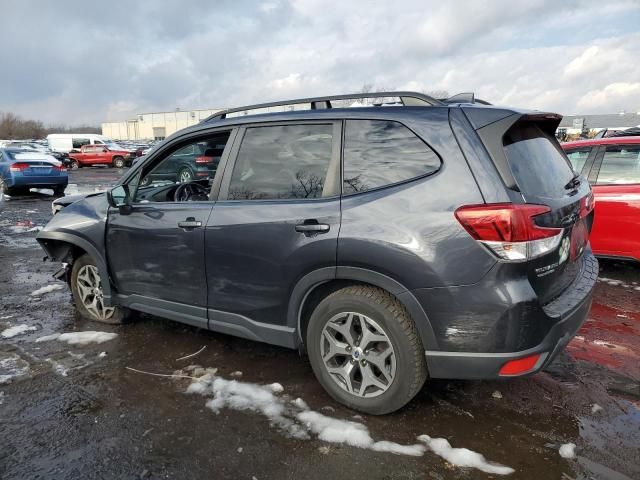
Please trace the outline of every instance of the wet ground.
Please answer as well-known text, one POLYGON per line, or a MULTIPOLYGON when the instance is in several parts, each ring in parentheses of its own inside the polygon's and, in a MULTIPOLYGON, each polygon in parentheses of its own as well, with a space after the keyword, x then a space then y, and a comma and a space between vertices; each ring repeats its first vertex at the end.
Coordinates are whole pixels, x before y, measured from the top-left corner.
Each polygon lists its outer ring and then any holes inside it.
MULTIPOLYGON (((208 332, 154 317, 138 315, 130 325, 111 327, 75 319, 67 288, 33 296, 34 290, 57 283, 50 278, 59 265, 42 262, 43 254, 34 239, 38 227, 44 225, 51 216, 49 193, 34 192, 30 196, 0 200, 0 331, 18 324, 36 328, 11 338, 0 338, 0 479, 177 478, 281 479, 286 478, 463 479, 496 478, 478 470, 455 467, 430 452, 416 458, 312 440, 296 440, 286 436, 257 413, 222 409, 218 415, 205 407, 206 397, 183 393, 190 380, 157 377, 133 372, 125 367, 166 374, 193 364, 218 368, 218 375, 227 378, 241 370, 241 380, 263 384, 280 382, 286 395, 303 398, 310 407, 332 417, 357 420, 367 426, 373 438, 413 445, 421 434, 446 438, 455 447, 466 447, 515 470, 510 479, 639 479, 640 471, 640 266, 603 261, 591 316, 576 338, 548 370, 533 377, 502 382, 429 381, 417 398, 401 411, 384 417, 353 417, 355 413, 330 400, 315 380, 308 362, 293 351, 208 332), (48 334, 91 330, 117 333, 118 337, 105 343, 75 346, 57 341, 35 343, 35 339, 48 334), (577 458, 569 460, 559 457, 560 444, 575 442, 577 458), (186 360, 175 360, 205 347, 201 354, 186 360)), ((123 172, 100 168, 72 171, 67 194, 104 189, 123 172)))

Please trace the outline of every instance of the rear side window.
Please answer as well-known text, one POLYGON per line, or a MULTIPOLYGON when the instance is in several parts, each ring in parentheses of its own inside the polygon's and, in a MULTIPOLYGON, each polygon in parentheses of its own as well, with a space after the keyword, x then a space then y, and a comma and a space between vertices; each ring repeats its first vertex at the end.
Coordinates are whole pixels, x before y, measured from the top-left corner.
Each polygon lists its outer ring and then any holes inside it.
POLYGON ((599 172, 596 184, 640 184, 640 146, 611 146, 606 149, 599 172))
POLYGON ((374 120, 348 120, 346 124, 344 150, 343 193, 348 194, 361 192, 401 182, 438 171, 441 164, 438 155, 409 129, 398 122, 374 120))
POLYGON ((291 125, 247 128, 239 150, 230 182, 228 198, 233 200, 313 199, 334 194, 335 188, 325 184, 332 156, 333 124, 324 125, 291 125))
POLYGON ((575 150, 571 150, 566 152, 568 158, 575 172, 581 173, 591 151, 591 147, 587 148, 583 148, 575 150))
POLYGON ((73 138, 72 141, 72 145, 74 149, 78 149, 82 147, 84 145, 90 144, 90 140, 86 138, 73 138))
POLYGON ((536 124, 518 124, 506 133, 503 140, 506 157, 515 179, 522 193, 541 197, 558 198, 564 196, 567 192, 565 185, 570 182, 574 175, 572 168, 555 139, 544 133, 536 124))

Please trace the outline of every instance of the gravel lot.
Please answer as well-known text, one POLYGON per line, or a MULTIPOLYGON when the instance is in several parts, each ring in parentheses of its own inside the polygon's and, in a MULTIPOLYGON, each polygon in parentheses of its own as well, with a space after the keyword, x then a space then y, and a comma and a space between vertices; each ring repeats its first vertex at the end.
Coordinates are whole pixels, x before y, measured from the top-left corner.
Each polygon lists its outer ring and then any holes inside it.
MULTIPOLYGON (((217 368, 220 377, 262 384, 280 383, 287 398, 301 398, 313 409, 331 417, 364 423, 373 438, 414 445, 419 434, 445 438, 455 447, 466 447, 515 470, 510 479, 640 479, 640 266, 603 261, 590 318, 563 354, 545 372, 529 378, 501 382, 431 381, 408 407, 392 415, 358 417, 329 398, 315 380, 307 360, 292 351, 209 332, 146 315, 138 315, 130 325, 111 327, 75 319, 67 287, 33 295, 34 291, 57 283, 50 276, 60 265, 42 261, 44 254, 34 239, 38 227, 45 225, 51 215, 49 194, 35 191, 30 196, 0 200, 0 331, 23 325, 22 331, 0 342, 0 479, 46 478, 67 479, 83 478, 189 478, 279 479, 288 478, 455 479, 496 478, 479 470, 455 467, 429 450, 418 458, 322 441, 316 435, 307 440, 293 439, 259 413, 222 408, 217 414, 205 406, 207 397, 185 394, 190 379, 164 378, 141 374, 125 368, 168 374, 193 364, 217 368), (36 338, 56 333, 93 330, 117 333, 117 337, 99 344, 73 345, 57 340, 36 343, 36 338), (576 443, 576 459, 563 459, 558 452, 561 444, 576 443), (198 356, 184 360, 175 360, 205 347, 198 356)), ((87 168, 71 172, 67 194, 104 190, 123 172, 111 169, 87 168)))

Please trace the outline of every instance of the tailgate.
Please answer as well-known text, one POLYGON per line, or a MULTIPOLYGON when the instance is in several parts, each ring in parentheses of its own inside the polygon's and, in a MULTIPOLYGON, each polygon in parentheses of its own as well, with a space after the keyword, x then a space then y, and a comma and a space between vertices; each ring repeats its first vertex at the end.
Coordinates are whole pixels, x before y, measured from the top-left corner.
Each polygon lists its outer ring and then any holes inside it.
POLYGON ((531 284, 543 304, 547 303, 560 295, 573 281, 580 272, 581 256, 586 248, 593 221, 593 196, 588 181, 574 172, 569 161, 553 135, 557 122, 550 121, 548 117, 524 116, 507 130, 503 137, 504 154, 509 168, 524 202, 531 204, 546 205, 551 211, 535 217, 534 221, 539 226, 563 229, 561 240, 557 249, 527 262, 527 273, 531 284))

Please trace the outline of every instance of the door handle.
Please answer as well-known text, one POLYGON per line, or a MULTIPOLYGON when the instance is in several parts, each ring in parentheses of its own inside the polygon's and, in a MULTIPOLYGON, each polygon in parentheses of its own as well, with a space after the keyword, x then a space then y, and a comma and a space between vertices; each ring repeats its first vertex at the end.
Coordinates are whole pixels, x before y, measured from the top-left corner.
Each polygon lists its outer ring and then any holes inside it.
POLYGON ((178 222, 178 226, 186 230, 190 230, 201 227, 202 226, 202 222, 201 221, 197 221, 194 217, 189 217, 184 221, 182 221, 178 222))
POLYGON ((325 233, 330 230, 330 226, 327 224, 321 224, 317 223, 309 223, 299 224, 294 227, 297 232, 308 234, 306 235, 315 234, 325 233))

